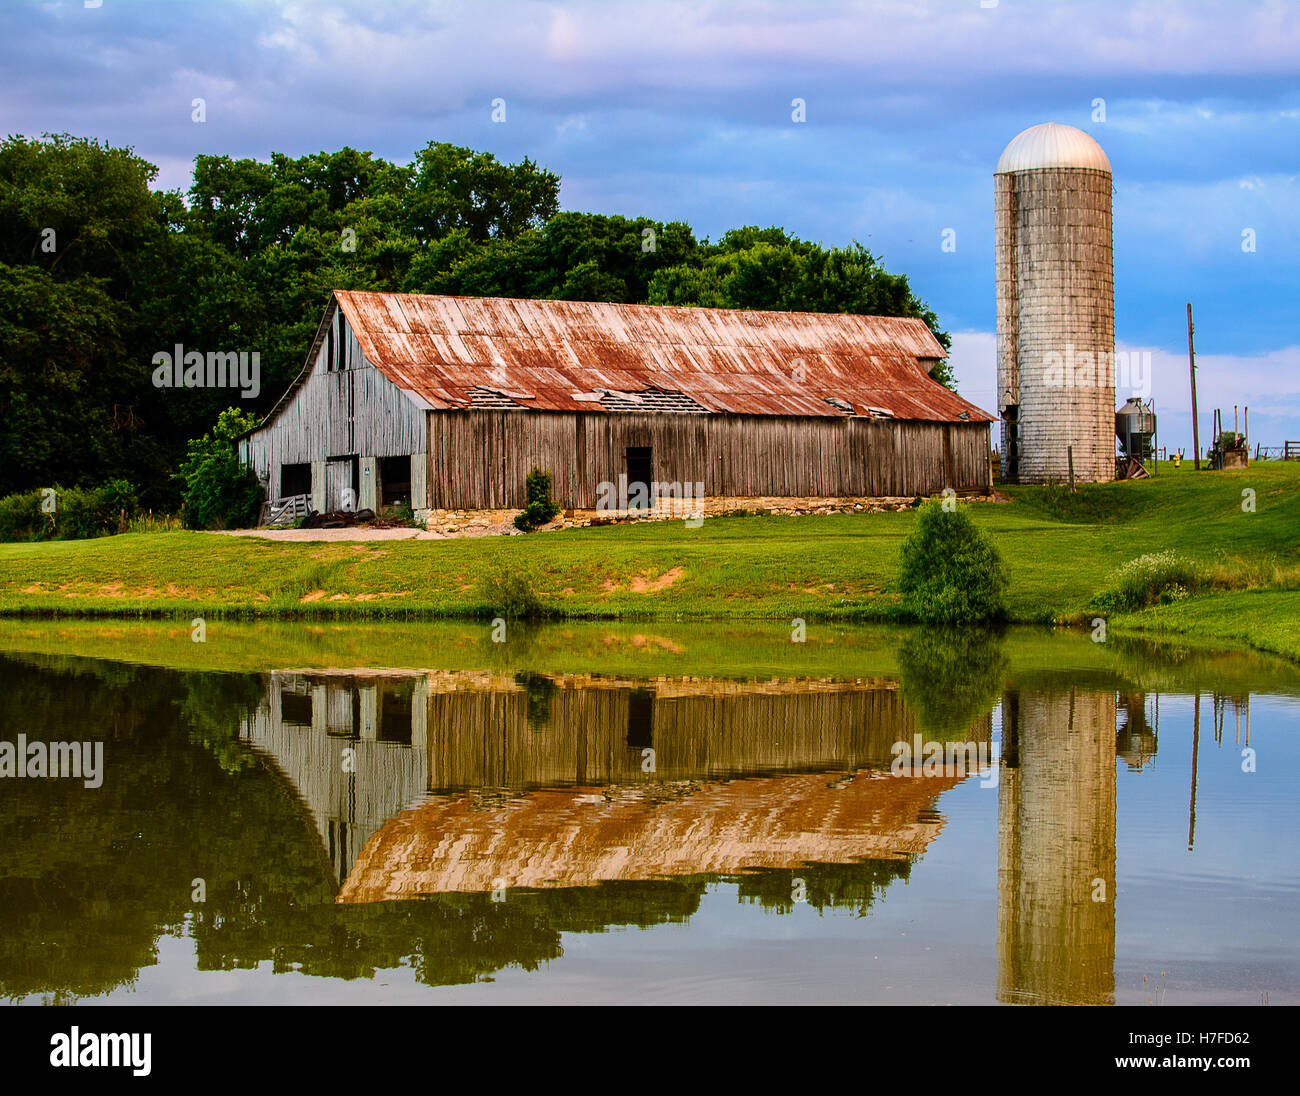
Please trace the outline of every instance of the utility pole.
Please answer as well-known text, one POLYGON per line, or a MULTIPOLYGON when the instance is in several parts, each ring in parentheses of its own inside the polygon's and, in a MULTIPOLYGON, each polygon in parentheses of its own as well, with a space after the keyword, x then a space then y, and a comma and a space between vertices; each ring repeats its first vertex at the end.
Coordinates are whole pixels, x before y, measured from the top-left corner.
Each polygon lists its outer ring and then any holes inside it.
POLYGON ((1193 329, 1192 306, 1188 301, 1187 308, 1187 322, 1191 392, 1192 419, 1194 446, 1194 469, 1199 471, 1199 432, 1197 414, 1197 405, 1193 329))

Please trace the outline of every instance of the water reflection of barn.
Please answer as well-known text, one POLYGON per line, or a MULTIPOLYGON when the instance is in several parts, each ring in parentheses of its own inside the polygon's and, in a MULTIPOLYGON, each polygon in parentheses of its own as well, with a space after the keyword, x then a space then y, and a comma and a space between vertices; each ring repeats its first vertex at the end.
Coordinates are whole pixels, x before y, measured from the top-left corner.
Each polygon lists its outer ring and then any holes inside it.
MULTIPOLYGON (((765 774, 830 773, 889 765, 892 743, 915 734, 915 721, 902 702, 895 682, 878 680, 741 682, 705 679, 624 680, 583 675, 500 675, 485 671, 346 671, 278 671, 270 674, 266 699, 244 723, 244 739, 272 755, 294 782, 312 814, 342 883, 362 847, 393 815, 433 794, 471 793, 482 804, 546 788, 661 786, 765 774)), ((991 727, 987 717, 977 720, 969 737, 988 742, 991 727)), ((935 780, 919 811, 941 788, 935 780)))

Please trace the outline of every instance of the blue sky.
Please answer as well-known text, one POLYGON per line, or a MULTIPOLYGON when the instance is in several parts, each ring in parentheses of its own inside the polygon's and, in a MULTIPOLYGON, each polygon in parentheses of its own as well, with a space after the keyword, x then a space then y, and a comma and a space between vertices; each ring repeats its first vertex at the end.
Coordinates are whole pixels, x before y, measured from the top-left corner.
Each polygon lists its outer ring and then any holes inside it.
POLYGON ((160 167, 160 186, 186 187, 195 154, 298 154, 350 145, 403 162, 430 140, 448 140, 514 159, 529 156, 562 175, 564 208, 687 221, 703 237, 743 224, 776 225, 831 246, 859 240, 911 281, 954 335, 954 361, 963 395, 988 408, 994 403, 992 170, 1005 143, 1027 126, 1053 120, 1086 129, 1105 147, 1114 168, 1117 339, 1120 349, 1150 351, 1164 442, 1190 447, 1184 303, 1195 306, 1203 438, 1212 407, 1250 406, 1252 443, 1300 439, 1300 3, 1277 0, 879 0, 802 2, 399 2, 115 0, 0 1, 0 128, 6 133, 70 132, 128 145, 160 167), (206 99, 206 122, 190 121, 195 97, 206 99), (791 121, 793 99, 806 102, 806 122, 791 121), (506 121, 492 122, 495 98, 505 99, 506 121), (956 250, 941 250, 944 229, 955 230, 956 250), (1244 231, 1254 232, 1255 251, 1242 250, 1244 231))

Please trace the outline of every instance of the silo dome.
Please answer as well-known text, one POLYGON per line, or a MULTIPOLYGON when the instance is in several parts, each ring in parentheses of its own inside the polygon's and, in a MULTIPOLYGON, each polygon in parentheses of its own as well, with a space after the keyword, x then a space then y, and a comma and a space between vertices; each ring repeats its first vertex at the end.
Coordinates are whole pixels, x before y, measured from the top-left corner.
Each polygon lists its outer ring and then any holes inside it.
POLYGON ((1077 128, 1055 123, 1045 123, 1025 129, 1007 145, 998 162, 994 173, 1002 173, 1053 168, 1077 168, 1101 170, 1110 173, 1111 165, 1104 151, 1092 137, 1077 128))

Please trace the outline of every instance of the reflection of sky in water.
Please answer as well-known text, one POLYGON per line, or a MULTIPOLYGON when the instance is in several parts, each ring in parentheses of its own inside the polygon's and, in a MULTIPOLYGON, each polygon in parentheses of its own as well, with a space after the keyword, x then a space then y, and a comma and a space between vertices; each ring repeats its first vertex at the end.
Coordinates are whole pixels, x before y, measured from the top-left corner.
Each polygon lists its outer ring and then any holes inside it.
MULTIPOLYGON (((798 904, 785 916, 740 899, 732 881, 713 882, 686 923, 562 934, 563 955, 532 972, 500 969, 489 983, 443 987, 419 984, 409 968, 379 969, 373 978, 345 981, 273 972, 265 961, 256 970, 196 972, 192 939, 167 935, 158 940, 158 963, 141 970, 133 986, 121 986, 96 1000, 195 1003, 254 1000, 267 1003, 564 1001, 645 1003, 675 1001, 937 1003, 987 1003, 999 998, 999 826, 1009 782, 983 788, 975 777, 941 794, 936 806, 945 824, 905 878, 891 881, 865 915, 798 904)), ((1300 803, 1294 795, 1294 775, 1300 762, 1300 702, 1290 697, 1256 697, 1250 704, 1250 745, 1256 749, 1256 773, 1243 773, 1232 704, 1227 705, 1221 742, 1215 742, 1212 697, 1202 696, 1193 851, 1187 850, 1192 763, 1192 698, 1163 694, 1159 699, 1158 750, 1139 772, 1116 760, 1114 999, 1118 1003, 1142 1003, 1144 973, 1149 996, 1165 985, 1165 1003, 1235 1002, 1255 1005, 1266 991, 1272 1004, 1300 1003, 1300 948, 1293 929, 1300 920, 1300 803)), ((1026 814, 1025 819, 1049 818, 1048 837, 1106 843, 1106 836, 1084 832, 1099 818, 1085 804, 1076 815, 1026 814)), ((1002 704, 994 713, 995 741, 1007 752, 1002 704)), ((1026 795, 1048 809, 1058 802, 1040 784, 1026 795)), ((1024 858, 1048 880, 1057 860, 1024 858)), ((1027 751, 1022 742, 1022 781, 1029 781, 1027 751)), ((1147 694, 1147 715, 1155 711, 1155 694, 1147 694)), ((1069 920, 1068 902, 1056 914, 1069 920)), ((1108 699, 1096 711, 1108 717, 1108 699)))
POLYGON ((1191 792, 1192 697, 1161 697, 1160 749, 1146 771, 1136 775, 1120 765, 1118 789, 1119 873, 1117 987, 1140 987, 1142 977, 1169 971, 1167 1001, 1195 999, 1179 982, 1215 987, 1199 999, 1257 1004, 1266 989, 1271 1003, 1300 1001, 1300 955, 1295 930, 1300 921, 1300 801, 1295 794, 1295 777, 1300 768, 1300 700, 1280 697, 1255 697, 1250 704, 1250 742, 1257 751, 1255 773, 1243 773, 1231 703, 1225 716, 1222 744, 1214 742, 1211 697, 1202 696, 1194 849, 1187 851, 1191 792))

